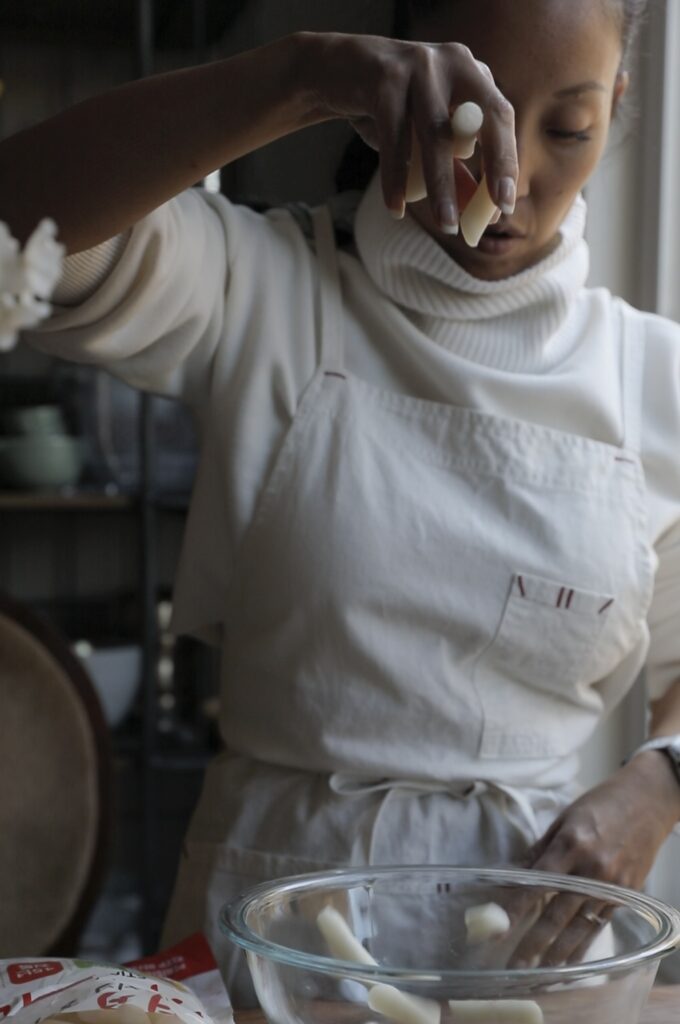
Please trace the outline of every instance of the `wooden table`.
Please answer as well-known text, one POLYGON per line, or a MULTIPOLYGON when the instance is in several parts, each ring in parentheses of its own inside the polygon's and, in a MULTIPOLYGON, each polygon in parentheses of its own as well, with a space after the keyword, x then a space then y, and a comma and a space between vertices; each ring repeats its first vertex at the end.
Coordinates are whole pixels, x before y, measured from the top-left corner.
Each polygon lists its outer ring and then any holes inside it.
POLYGON ((680 1021, 680 986, 660 986, 653 989, 641 1020, 641 1024, 670 1024, 680 1021))
MULTIPOLYGON (((680 985, 676 986, 659 986, 654 988, 641 1017, 640 1024, 680 1024, 680 985)), ((266 1019, 260 1010, 235 1011, 236 1024, 266 1024, 266 1019)), ((329 1017, 329 1024, 332 1024, 332 1018, 329 1017)))

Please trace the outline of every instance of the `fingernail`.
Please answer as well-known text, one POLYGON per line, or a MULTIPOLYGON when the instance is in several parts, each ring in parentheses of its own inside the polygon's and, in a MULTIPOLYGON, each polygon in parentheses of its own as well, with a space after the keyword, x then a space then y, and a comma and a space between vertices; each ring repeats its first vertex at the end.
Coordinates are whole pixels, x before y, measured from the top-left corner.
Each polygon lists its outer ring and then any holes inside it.
POLYGON ((403 200, 400 206, 393 207, 389 207, 389 211, 391 216, 396 220, 400 220, 404 218, 405 212, 405 204, 403 200))
POLYGON ((514 213, 516 202, 516 188, 514 180, 508 176, 500 179, 498 187, 499 205, 502 212, 508 216, 514 213))
POLYGON ((457 235, 459 231, 459 227, 455 209, 453 202, 449 200, 445 200, 440 203, 438 208, 440 229, 444 234, 457 235))

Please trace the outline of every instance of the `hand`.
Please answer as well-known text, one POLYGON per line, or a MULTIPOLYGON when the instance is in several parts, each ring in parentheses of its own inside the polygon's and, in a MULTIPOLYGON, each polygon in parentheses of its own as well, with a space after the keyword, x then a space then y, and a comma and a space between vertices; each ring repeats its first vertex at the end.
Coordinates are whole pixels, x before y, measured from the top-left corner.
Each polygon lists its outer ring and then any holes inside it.
POLYGON ((496 86, 488 67, 475 59, 467 47, 457 43, 428 43, 406 42, 373 36, 321 34, 310 36, 304 76, 307 87, 315 94, 321 117, 347 118, 367 143, 379 150, 383 193, 387 207, 398 215, 403 213, 413 127, 421 148, 425 181, 435 221, 440 227, 458 219, 457 185, 467 199, 477 184, 459 160, 454 163, 451 112, 465 101, 475 101, 486 115, 480 135, 485 171, 492 200, 499 206, 513 206, 518 172, 513 108, 496 86))
MULTIPOLYGON (((604 782, 586 793, 565 809, 528 854, 526 865, 540 871, 582 876, 635 889, 641 888, 661 846, 680 816, 680 788, 670 765, 662 753, 649 751, 639 755, 604 782)), ((552 899, 523 934, 510 960, 512 966, 541 964, 551 966, 578 961, 614 910, 601 902, 584 901, 580 896, 561 895, 552 899)), ((518 916, 510 910, 514 925, 518 916)))

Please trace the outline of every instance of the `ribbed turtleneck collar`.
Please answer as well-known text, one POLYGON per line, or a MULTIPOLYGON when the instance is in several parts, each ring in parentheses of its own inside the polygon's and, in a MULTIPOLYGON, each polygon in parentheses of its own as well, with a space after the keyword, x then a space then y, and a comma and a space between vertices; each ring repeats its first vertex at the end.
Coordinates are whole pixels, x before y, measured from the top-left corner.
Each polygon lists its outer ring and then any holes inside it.
POLYGON ((502 281, 486 281, 475 278, 462 269, 411 216, 395 222, 384 205, 377 175, 362 198, 355 220, 355 240, 362 263, 378 288, 392 299, 434 341, 462 357, 500 370, 534 373, 547 371, 564 357, 573 340, 560 330, 566 319, 572 301, 585 284, 589 269, 589 253, 584 237, 586 206, 581 196, 575 202, 560 229, 561 241, 553 253, 534 266, 502 281))

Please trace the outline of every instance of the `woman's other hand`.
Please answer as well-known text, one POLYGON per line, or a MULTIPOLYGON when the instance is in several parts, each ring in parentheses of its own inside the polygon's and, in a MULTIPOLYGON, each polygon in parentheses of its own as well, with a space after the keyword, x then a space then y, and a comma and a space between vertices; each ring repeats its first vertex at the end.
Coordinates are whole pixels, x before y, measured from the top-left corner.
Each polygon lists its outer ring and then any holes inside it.
MULTIPOLYGON (((665 755, 657 751, 647 751, 637 756, 608 779, 587 792, 566 808, 529 852, 525 866, 541 871, 580 876, 635 889, 641 888, 664 841, 680 818, 680 786, 665 755)), ((553 965, 577 961, 606 921, 610 912, 605 904, 584 901, 582 897, 561 895, 550 901, 537 919, 524 934, 514 952, 511 962, 513 966, 544 964, 553 965)))
POLYGON ((307 38, 308 53, 303 73, 308 89, 316 94, 320 119, 346 118, 368 144, 379 150, 383 191, 386 205, 397 217, 403 215, 412 135, 414 130, 421 148, 425 182, 436 223, 445 228, 458 221, 456 177, 461 178, 461 164, 454 167, 451 116, 456 107, 471 100, 483 109, 484 122, 480 135, 485 171, 492 199, 499 206, 508 206, 508 196, 515 193, 518 170, 513 108, 498 89, 487 66, 476 60, 468 48, 458 43, 417 43, 372 36, 332 34, 310 34, 307 38))

